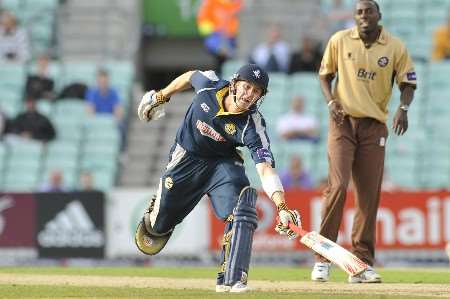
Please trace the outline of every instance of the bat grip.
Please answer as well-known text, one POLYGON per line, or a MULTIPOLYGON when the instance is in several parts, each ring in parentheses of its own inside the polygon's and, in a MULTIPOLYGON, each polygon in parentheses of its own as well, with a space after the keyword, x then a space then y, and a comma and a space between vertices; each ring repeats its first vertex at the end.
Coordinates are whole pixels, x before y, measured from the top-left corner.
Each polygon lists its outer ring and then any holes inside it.
MULTIPOLYGON (((300 235, 302 237, 307 234, 309 233, 309 232, 305 230, 291 222, 289 224, 289 228, 293 231, 300 235)), ((280 219, 278 216, 277 219, 278 223, 280 220, 280 219)))
POLYGON ((289 223, 289 227, 290 229, 298 234, 303 237, 305 235, 309 232, 305 230, 298 226, 293 223, 289 223))

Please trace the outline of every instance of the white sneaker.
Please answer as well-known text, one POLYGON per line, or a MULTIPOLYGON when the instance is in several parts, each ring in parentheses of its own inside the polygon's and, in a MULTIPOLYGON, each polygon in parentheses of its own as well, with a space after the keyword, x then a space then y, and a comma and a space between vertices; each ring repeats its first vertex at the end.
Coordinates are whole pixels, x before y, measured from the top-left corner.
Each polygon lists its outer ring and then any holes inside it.
POLYGON ((375 271, 372 267, 369 266, 365 271, 357 275, 348 277, 348 282, 351 283, 381 283, 381 276, 377 273, 375 271))
POLYGON ((250 290, 246 284, 240 281, 238 281, 231 287, 230 292, 233 293, 241 293, 250 291, 250 290))
POLYGON ((313 281, 324 282, 328 281, 330 272, 331 264, 329 263, 320 262, 316 262, 314 266, 313 270, 311 274, 311 278, 313 281))
POLYGON ((216 292, 219 293, 229 292, 231 288, 232 287, 228 286, 221 284, 223 285, 216 285, 216 292))

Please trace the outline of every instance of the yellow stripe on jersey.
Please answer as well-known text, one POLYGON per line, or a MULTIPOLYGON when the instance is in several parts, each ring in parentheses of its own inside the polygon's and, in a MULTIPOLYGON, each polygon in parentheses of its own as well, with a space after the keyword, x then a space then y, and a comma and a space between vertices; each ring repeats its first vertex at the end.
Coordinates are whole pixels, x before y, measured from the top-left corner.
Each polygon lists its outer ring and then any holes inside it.
POLYGON ((224 96, 227 94, 229 86, 227 86, 217 91, 216 96, 217 101, 219 106, 219 110, 216 115, 216 116, 231 115, 241 114, 247 111, 237 112, 231 112, 225 111, 223 106, 224 96))

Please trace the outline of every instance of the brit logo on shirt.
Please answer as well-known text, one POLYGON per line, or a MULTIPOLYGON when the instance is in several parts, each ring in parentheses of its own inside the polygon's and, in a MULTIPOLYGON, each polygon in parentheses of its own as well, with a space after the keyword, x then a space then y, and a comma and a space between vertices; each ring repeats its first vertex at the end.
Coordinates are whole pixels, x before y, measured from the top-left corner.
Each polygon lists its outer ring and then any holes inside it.
POLYGON ((407 75, 407 80, 410 81, 415 81, 416 79, 416 74, 413 70, 413 72, 409 72, 405 75, 407 75))

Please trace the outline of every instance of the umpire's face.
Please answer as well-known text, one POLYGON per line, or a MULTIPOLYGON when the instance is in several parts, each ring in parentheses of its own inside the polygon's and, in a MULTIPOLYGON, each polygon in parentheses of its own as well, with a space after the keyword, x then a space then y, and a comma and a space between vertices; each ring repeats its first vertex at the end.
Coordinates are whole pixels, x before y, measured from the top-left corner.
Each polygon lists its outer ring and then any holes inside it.
POLYGON ((234 83, 236 85, 234 86, 236 97, 236 104, 241 111, 247 110, 261 97, 263 92, 261 88, 257 85, 253 83, 248 81, 241 80, 234 83))
POLYGON ((354 15, 355 22, 359 32, 367 34, 375 31, 378 27, 378 23, 381 18, 381 15, 376 6, 375 3, 369 0, 363 0, 357 2, 355 10, 354 15))

